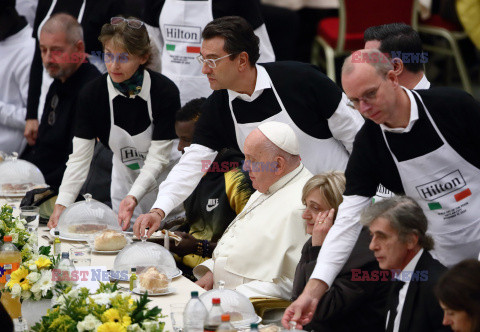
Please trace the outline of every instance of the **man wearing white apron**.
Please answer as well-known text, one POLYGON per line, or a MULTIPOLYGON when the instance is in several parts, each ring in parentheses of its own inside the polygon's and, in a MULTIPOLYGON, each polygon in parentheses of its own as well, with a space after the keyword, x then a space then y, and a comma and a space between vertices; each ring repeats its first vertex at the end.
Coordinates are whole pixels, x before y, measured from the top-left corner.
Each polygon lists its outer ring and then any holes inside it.
MULTIPOLYGON (((428 55, 423 53, 422 42, 418 33, 410 26, 404 23, 392 23, 378 26, 372 26, 364 31, 365 49, 378 49, 383 53, 391 56, 395 74, 397 75, 399 84, 408 89, 430 89, 430 83, 424 73, 424 64, 428 55), (418 54, 418 59, 413 56, 418 54)), ((377 202, 383 199, 389 198, 395 195, 381 184, 380 184, 374 197, 372 202, 377 202)))
POLYGON ((160 227, 160 219, 189 196, 202 177, 202 162, 214 160, 217 152, 226 147, 232 147, 243 151, 244 140, 259 124, 269 121, 285 122, 293 129, 300 143, 300 156, 305 167, 313 174, 331 170, 344 170, 346 166, 355 135, 363 123, 361 116, 346 105, 346 97, 337 86, 316 68, 310 65, 294 62, 280 62, 261 65, 255 64, 259 57, 258 40, 249 24, 240 17, 225 17, 214 20, 203 29, 203 42, 199 59, 203 64, 202 72, 206 75, 212 89, 216 90, 205 102, 201 116, 196 126, 193 144, 185 152, 180 162, 172 171, 167 179, 160 187, 158 197, 151 214, 139 216, 134 227, 136 234, 143 232, 145 227, 150 227, 150 232, 160 227))
POLYGON ((243 17, 251 24, 260 40, 260 57, 259 62, 275 62, 274 52, 264 23, 262 19, 258 2, 253 0, 243 0, 241 3, 237 0, 155 0, 153 6, 152 13, 156 13, 150 20, 157 35, 156 41, 160 51, 161 56, 162 74, 170 78, 179 88, 182 105, 193 99, 201 97, 207 97, 213 92, 205 78, 201 73, 201 69, 195 57, 200 53, 202 31, 207 24, 214 19, 223 16, 237 15, 243 17))
POLYGON ((470 95, 460 90, 445 88, 411 91, 400 86, 390 61, 377 50, 362 50, 355 53, 345 61, 342 73, 343 86, 353 105, 365 117, 369 119, 358 133, 346 172, 347 183, 343 202, 340 206, 335 223, 327 236, 317 260, 317 264, 310 280, 301 296, 286 311, 283 322, 293 319, 301 324, 306 324, 305 314, 314 308, 348 257, 361 229, 358 219, 363 209, 369 205, 379 183, 383 184, 397 194, 405 194, 415 199, 422 208, 429 221, 429 233, 435 240, 433 255, 444 265, 451 266, 466 258, 476 258, 480 249, 480 218, 478 214, 480 203, 478 192, 480 188, 480 134, 477 127, 480 122, 480 104, 470 95))
MULTIPOLYGON (((98 35, 102 25, 108 22, 110 18, 124 11, 122 5, 115 0, 94 1, 88 0, 39 0, 36 11, 33 35, 38 41, 40 32, 46 21, 53 15, 57 13, 62 12, 69 14, 76 18, 83 28, 86 48, 86 53, 89 54, 89 61, 98 68, 101 73, 106 73, 105 65, 100 55, 102 48, 98 40, 98 35)), ((44 106, 46 95, 53 80, 42 66, 40 50, 37 44, 31 69, 30 70, 30 77, 28 95, 26 125, 24 134, 29 145, 33 145, 37 136, 39 121, 41 118, 44 106)))

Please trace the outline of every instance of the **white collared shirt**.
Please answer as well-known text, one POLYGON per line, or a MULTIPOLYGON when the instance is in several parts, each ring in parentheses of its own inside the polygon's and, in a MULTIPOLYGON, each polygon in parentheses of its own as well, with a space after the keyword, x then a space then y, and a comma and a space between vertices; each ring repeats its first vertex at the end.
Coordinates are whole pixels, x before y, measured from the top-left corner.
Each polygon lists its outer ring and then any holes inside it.
POLYGON ((422 78, 413 89, 429 89, 431 84, 430 83, 424 74, 422 78))
POLYGON ((230 102, 237 98, 247 102, 252 102, 262 94, 263 90, 267 89, 271 87, 269 76, 266 70, 263 66, 256 65, 257 74, 255 87, 254 91, 250 97, 248 94, 244 94, 231 90, 227 90, 230 102))
POLYGON ((408 133, 411 129, 416 121, 417 121, 419 117, 418 112, 418 106, 416 102, 412 92, 402 86, 403 90, 404 89, 408 96, 410 100, 410 117, 408 125, 404 128, 401 127, 397 128, 391 128, 383 124, 380 124, 381 129, 385 132, 402 133, 408 133))
MULTIPOLYGON (((399 299, 397 309, 397 313, 395 318, 393 332, 398 332, 399 330, 403 308, 407 293, 408 292, 409 284, 411 280, 403 277, 407 275, 406 271, 412 273, 408 275, 412 275, 420 258, 423 253, 424 249, 421 249, 410 261, 405 267, 402 271, 400 275, 401 277, 401 281, 406 282, 400 290, 398 295, 399 299)), ((390 318, 390 313, 389 311, 386 326, 388 326, 388 322, 390 318)))

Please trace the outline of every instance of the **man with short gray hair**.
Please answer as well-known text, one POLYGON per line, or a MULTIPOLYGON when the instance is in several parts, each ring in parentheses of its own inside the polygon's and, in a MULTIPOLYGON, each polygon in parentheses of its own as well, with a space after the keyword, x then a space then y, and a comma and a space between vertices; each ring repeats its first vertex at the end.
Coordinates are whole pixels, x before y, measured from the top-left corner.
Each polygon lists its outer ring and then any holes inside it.
POLYGON ((386 332, 410 331, 451 331, 448 327, 442 326, 443 312, 434 294, 433 289, 440 275, 448 269, 432 257, 428 250, 433 249, 434 243, 433 239, 426 234, 428 227, 428 221, 422 209, 412 198, 405 196, 398 196, 378 202, 367 209, 361 216, 360 223, 364 226, 368 226, 372 237, 369 248, 373 251, 381 269, 391 271, 394 279, 387 304, 386 332))
POLYGON ((54 189, 59 189, 69 155, 72 151, 73 126, 78 95, 83 86, 101 74, 86 58, 82 27, 75 18, 67 14, 55 14, 45 23, 40 33, 39 41, 43 65, 49 74, 54 79, 47 94, 37 139, 34 145, 27 147, 22 157, 36 165, 43 173, 46 183, 54 189))
POLYGON ((343 202, 339 208, 336 221, 327 236, 318 257, 315 269, 301 296, 287 309, 282 323, 286 326, 289 320, 296 320, 301 326, 310 320, 309 313, 316 308, 319 300, 328 289, 348 258, 361 230, 358 220, 360 212, 369 205, 380 183, 396 194, 405 194, 415 199, 428 219, 429 232, 436 241, 436 247, 432 253, 444 266, 451 266, 466 258, 476 258, 480 249, 480 220, 477 212, 480 207, 480 197, 477 193, 480 183, 480 132, 477 127, 480 122, 480 103, 464 91, 451 88, 435 88, 427 90, 409 90, 399 85, 398 78, 393 69, 383 71, 384 65, 391 66, 379 50, 359 50, 345 60, 342 75, 343 89, 351 102, 350 106, 358 110, 367 120, 356 136, 353 150, 346 169, 346 188, 343 202))

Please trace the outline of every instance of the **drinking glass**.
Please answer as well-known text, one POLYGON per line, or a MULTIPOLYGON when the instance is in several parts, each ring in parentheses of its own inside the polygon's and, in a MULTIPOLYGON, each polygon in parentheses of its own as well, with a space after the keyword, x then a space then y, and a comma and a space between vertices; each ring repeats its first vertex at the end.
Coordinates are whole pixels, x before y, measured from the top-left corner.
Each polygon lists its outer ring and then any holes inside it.
POLYGON ((25 219, 27 222, 27 227, 29 227, 38 228, 39 224, 39 207, 35 206, 24 206, 20 207, 20 217, 21 219, 25 219))
POLYGON ((79 247, 74 247, 70 248, 70 259, 74 265, 75 267, 80 266, 90 266, 91 264, 91 254, 92 250, 91 250, 90 246, 86 245, 79 247))
POLYGON ((186 303, 176 303, 174 304, 170 304, 171 313, 170 314, 172 325, 173 328, 175 332, 183 332, 184 323, 183 320, 184 308, 185 310, 186 303))

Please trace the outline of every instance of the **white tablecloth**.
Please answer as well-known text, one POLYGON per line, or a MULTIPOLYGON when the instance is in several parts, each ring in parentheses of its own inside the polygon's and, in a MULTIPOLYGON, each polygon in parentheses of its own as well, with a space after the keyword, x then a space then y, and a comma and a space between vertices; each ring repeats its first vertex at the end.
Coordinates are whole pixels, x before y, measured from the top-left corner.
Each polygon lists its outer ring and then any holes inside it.
MULTIPOLYGON (((204 290, 188 279, 182 276, 172 279, 171 286, 176 289, 176 293, 160 296, 152 296, 149 298, 153 301, 149 303, 150 307, 157 306, 162 309, 162 314, 166 316, 170 314, 170 304, 175 303, 186 303, 190 298, 190 291, 198 291, 200 295, 204 290)), ((92 266, 105 266, 109 269, 112 269, 116 255, 101 255, 92 253, 92 266)), ((38 232, 39 240, 39 246, 48 245, 48 241, 42 238, 42 235, 49 235, 49 229, 44 225, 40 225, 38 232)), ((63 252, 70 251, 69 250, 75 242, 62 240, 61 247, 63 252)), ((171 323, 170 317, 166 317, 161 320, 165 322, 165 330, 173 331, 171 323)), ((19 211, 18 206, 20 201, 10 202, 8 203, 14 207, 14 215, 18 215, 19 211)), ((0 199, 0 206, 7 202, 5 199, 0 199)), ((122 282, 119 284, 127 286, 127 282, 122 282)), ((138 298, 138 295, 133 294, 133 297, 138 298)))

